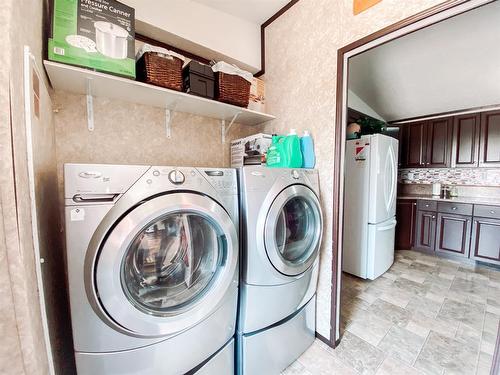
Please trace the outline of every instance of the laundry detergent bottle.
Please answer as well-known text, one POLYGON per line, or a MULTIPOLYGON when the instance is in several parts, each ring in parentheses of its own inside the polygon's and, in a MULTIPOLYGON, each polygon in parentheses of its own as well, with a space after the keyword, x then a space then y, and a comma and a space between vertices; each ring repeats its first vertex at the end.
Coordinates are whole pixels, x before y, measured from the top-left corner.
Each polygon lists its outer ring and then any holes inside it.
POLYGON ((281 168, 286 167, 287 162, 286 159, 286 155, 284 146, 285 142, 285 136, 280 136, 273 134, 272 138, 272 142, 266 153, 266 165, 269 167, 281 168))
POLYGON ((291 168, 301 168, 303 163, 303 159, 301 150, 301 146, 300 139, 296 133, 295 129, 291 129, 290 133, 286 137, 284 142, 285 144, 285 152, 287 156, 286 158, 287 163, 286 167, 291 168))
POLYGON ((315 165, 315 161, 314 145, 313 140, 309 132, 306 130, 300 140, 302 155, 303 159, 302 168, 307 168, 312 169, 315 165))

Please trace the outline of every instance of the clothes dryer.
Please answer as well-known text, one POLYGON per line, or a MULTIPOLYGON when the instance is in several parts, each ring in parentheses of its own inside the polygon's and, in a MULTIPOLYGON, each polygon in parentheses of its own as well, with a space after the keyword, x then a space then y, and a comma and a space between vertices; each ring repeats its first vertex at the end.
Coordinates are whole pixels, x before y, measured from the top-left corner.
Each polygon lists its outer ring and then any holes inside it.
POLYGON ((317 170, 269 168, 258 166, 250 166, 239 169, 241 224, 241 247, 240 300, 237 335, 238 341, 238 372, 242 375, 278 374, 302 354, 313 343, 315 336, 315 299, 318 275, 320 245, 322 234, 322 213, 320 205, 318 175, 317 170))

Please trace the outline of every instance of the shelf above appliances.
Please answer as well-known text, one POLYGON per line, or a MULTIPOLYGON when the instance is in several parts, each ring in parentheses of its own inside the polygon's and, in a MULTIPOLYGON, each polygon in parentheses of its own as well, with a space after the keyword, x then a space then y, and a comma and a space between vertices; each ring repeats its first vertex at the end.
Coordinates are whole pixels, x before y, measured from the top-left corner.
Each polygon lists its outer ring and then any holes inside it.
POLYGON ((234 121, 246 125, 257 125, 275 119, 275 116, 200 97, 172 90, 151 85, 125 78, 68 65, 45 60, 44 65, 53 88, 77 94, 87 95, 87 110, 89 130, 93 130, 93 116, 92 101, 93 97, 101 97, 162 108, 166 110, 166 123, 168 136, 171 116, 170 111, 183 112, 221 120, 223 136, 227 131, 225 127, 225 122, 230 120, 230 126, 234 121))

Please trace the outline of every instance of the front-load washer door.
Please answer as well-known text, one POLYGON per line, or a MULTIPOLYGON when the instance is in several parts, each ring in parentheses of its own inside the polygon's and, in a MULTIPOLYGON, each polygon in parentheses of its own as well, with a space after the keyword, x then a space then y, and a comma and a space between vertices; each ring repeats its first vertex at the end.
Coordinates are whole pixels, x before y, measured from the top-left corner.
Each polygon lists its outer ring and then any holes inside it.
POLYGON ((292 185, 283 190, 275 199, 271 205, 266 218, 264 232, 265 248, 270 261, 277 271, 288 276, 297 276, 308 270, 318 256, 322 232, 322 215, 319 201, 315 193, 304 185, 292 185))
POLYGON ((232 283, 236 283, 235 274, 237 269, 238 245, 236 229, 228 213, 214 201, 206 196, 190 193, 175 193, 154 198, 139 205, 123 217, 110 232, 102 247, 96 260, 94 286, 100 303, 106 314, 113 322, 134 335, 145 336, 161 336, 173 334, 191 327, 210 315, 217 307, 232 283))

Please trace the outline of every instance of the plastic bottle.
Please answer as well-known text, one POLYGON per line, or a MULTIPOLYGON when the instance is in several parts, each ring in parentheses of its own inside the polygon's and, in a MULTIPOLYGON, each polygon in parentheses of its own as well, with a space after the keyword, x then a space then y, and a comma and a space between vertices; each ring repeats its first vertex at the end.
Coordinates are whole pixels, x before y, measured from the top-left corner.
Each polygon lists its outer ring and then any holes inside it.
POLYGON ((290 133, 286 137, 284 142, 286 157, 286 163, 285 167, 292 168, 301 168, 303 161, 300 143, 300 139, 296 133, 295 129, 291 129, 290 133))
POLYGON ((315 165, 315 161, 314 145, 313 140, 309 132, 306 130, 300 140, 301 148, 303 159, 302 168, 307 168, 312 169, 315 165))
POLYGON ((284 148, 284 144, 285 136, 278 136, 274 133, 272 137, 272 142, 266 153, 266 166, 271 167, 281 168, 286 166, 286 154, 284 148))

